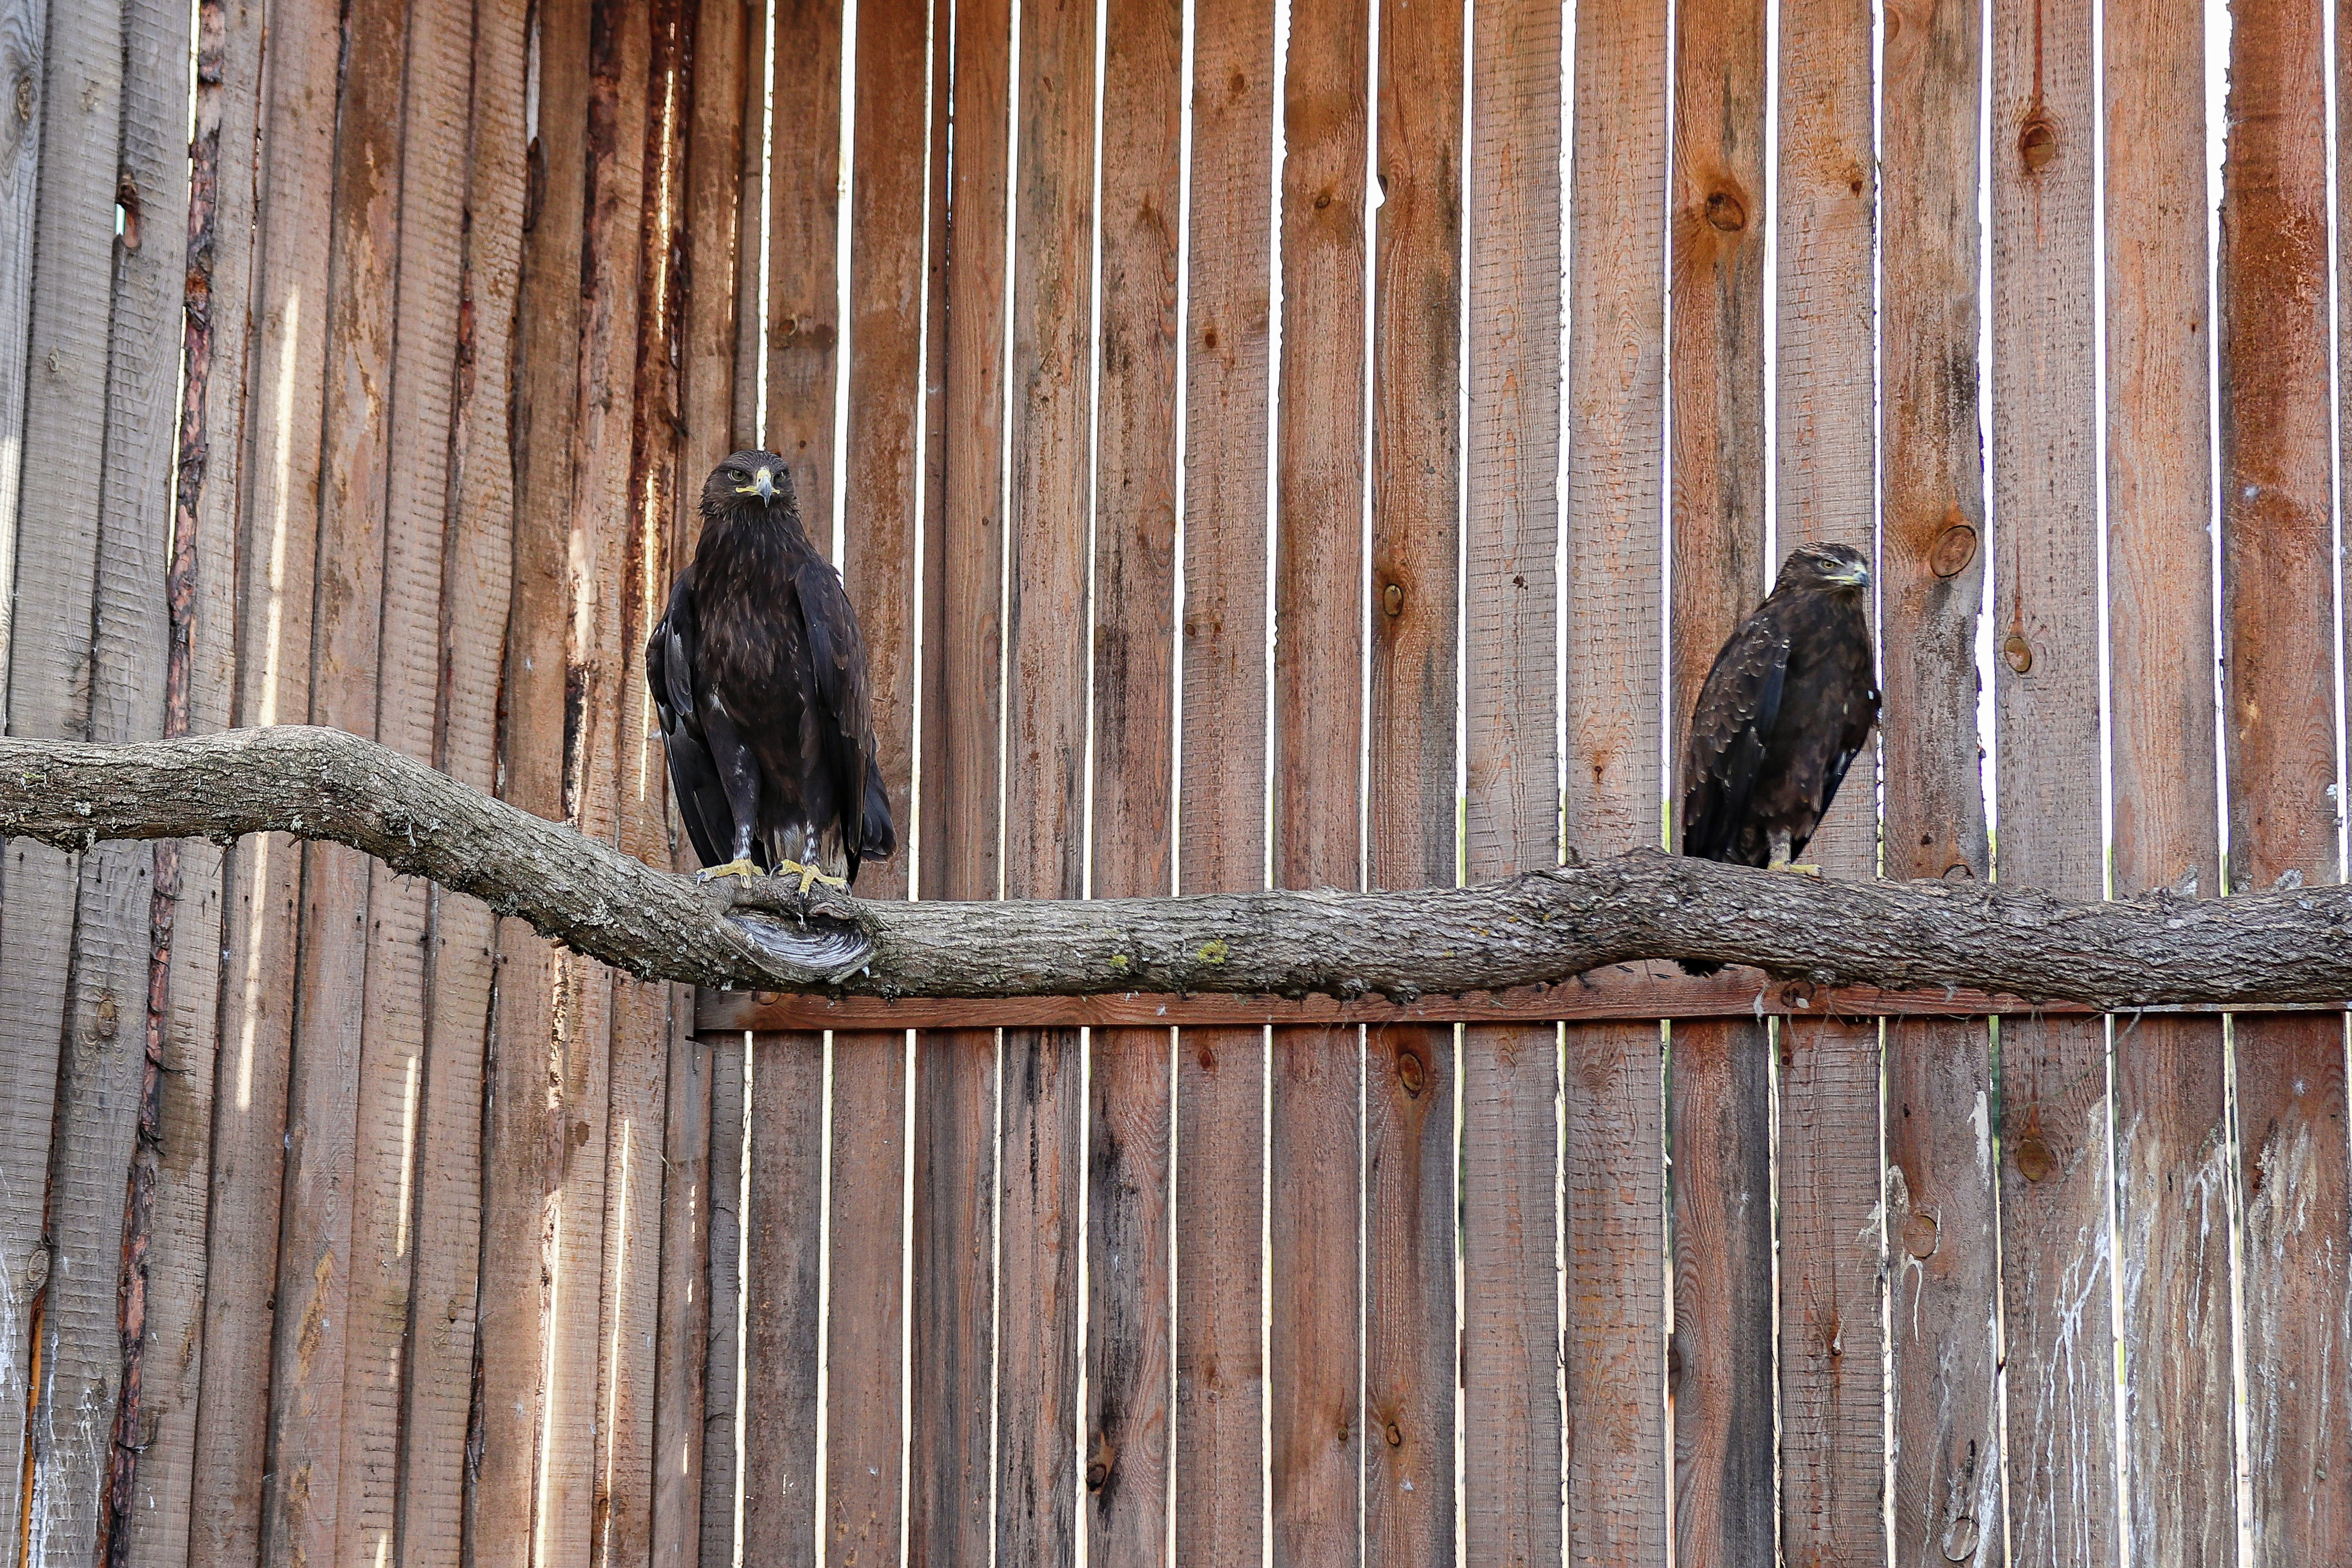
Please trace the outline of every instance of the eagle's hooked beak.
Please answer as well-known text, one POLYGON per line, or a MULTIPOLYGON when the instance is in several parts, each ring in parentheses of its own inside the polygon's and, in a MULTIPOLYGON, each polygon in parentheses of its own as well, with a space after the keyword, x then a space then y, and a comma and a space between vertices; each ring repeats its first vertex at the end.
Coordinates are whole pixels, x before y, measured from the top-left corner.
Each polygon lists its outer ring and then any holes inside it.
POLYGON ((762 465, 756 472, 753 487, 764 504, 772 503, 775 494, 774 474, 769 466, 762 465))
POLYGON ((1865 565, 1856 565, 1843 570, 1832 578, 1832 581, 1841 585, 1857 588, 1867 588, 1871 578, 1868 569, 1865 565))

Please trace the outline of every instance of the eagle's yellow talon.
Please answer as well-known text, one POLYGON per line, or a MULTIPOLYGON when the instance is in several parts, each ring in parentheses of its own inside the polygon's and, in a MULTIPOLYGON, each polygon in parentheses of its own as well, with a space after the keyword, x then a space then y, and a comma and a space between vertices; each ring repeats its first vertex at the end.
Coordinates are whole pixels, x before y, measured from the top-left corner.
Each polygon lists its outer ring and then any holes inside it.
POLYGON ((833 876, 823 873, 814 866, 801 866, 794 868, 803 875, 800 890, 804 896, 814 885, 820 883, 846 890, 848 883, 845 878, 833 876))
POLYGON ((1772 869, 1819 878, 1822 873, 1819 864, 1811 864, 1782 862, 1772 869))
POLYGON ((707 883, 720 877, 734 876, 749 878, 761 874, 761 869, 752 860, 739 858, 719 866, 703 869, 696 874, 698 883, 707 883))

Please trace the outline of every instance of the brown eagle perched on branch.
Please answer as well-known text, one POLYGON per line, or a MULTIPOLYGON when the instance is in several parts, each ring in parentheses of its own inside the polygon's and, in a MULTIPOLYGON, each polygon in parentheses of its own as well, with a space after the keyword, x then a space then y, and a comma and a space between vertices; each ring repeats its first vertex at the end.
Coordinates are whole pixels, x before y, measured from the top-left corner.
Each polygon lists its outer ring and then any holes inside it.
POLYGON ((895 830, 877 760, 869 708, 866 659, 855 612, 838 574, 813 547, 799 518, 788 467, 775 453, 746 450, 726 458, 707 480, 699 504, 704 525, 694 560, 678 574, 667 608, 646 645, 647 677, 663 732, 674 799, 704 870, 701 878, 765 873, 846 886, 865 859, 886 860, 895 849, 895 830), (844 864, 846 877, 825 874, 828 862, 844 864))
MULTIPOLYGON (((1808 843, 1874 726, 1879 702, 1866 598, 1870 576, 1866 558, 1843 544, 1808 544, 1790 554, 1769 597, 1727 639, 1714 662, 1695 706, 1683 761, 1682 853, 1724 862, 1817 873, 1817 867, 1789 865, 1808 843)), ((1716 973, 1722 966, 1684 960, 1682 967, 1694 976, 1716 973)))

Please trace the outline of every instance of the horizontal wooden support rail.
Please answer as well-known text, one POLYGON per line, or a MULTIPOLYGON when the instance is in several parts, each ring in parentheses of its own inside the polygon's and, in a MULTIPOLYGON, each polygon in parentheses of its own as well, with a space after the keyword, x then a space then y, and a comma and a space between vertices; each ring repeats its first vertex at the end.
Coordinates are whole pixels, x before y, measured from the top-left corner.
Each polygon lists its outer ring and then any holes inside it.
MULTIPOLYGON (((697 1034, 707 1039, 754 1034, 916 1029, 1250 1027, 1690 1019, 1725 1018, 1864 1019, 2096 1016, 2102 1010, 2080 1002, 2026 998, 1972 990, 1894 990, 1867 986, 1823 988, 1803 980, 1776 980, 1750 969, 1696 979, 1662 966, 1616 966, 1560 984, 1425 997, 1403 1003, 1375 996, 1349 999, 1319 995, 1293 998, 1269 995, 1129 993, 1011 998, 901 998, 704 989, 698 995, 697 1034)), ((2136 1009, 2123 1015, 2309 1012, 2345 1010, 2323 1002, 2224 1008, 2217 1004, 2168 1004, 2136 1009)))

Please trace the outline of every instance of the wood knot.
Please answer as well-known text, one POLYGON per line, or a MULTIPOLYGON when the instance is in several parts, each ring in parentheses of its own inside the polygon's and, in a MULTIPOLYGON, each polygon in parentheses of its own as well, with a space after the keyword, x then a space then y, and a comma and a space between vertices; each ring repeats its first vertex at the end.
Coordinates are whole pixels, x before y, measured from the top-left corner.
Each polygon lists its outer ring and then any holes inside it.
POLYGON ((2033 664, 2033 652, 2030 643, 2020 633, 2011 633, 2003 643, 2003 657, 2013 672, 2021 675, 2030 672, 2033 664))
POLYGON ((1938 1227, 1934 1218, 1923 1213, 1913 1213, 1906 1218, 1901 1228, 1901 1237, 1906 1251, 1915 1260, 1927 1260, 1938 1249, 1938 1227))
POLYGON ((1385 1435, 1388 1445, 1393 1448, 1401 1447, 1403 1441, 1403 1436, 1399 1426, 1391 1420, 1385 1427, 1385 1435))
POLYGON ((2046 1141, 2037 1132, 2029 1132, 2017 1143, 2014 1157, 2020 1171, 2029 1182, 2038 1183, 2049 1176, 2056 1165, 2055 1156, 2046 1141))
POLYGON ((1426 1086, 1426 1067, 1418 1052, 1408 1050, 1398 1052, 1396 1070, 1399 1082, 1409 1097, 1419 1099, 1426 1086))
POLYGON ((2025 172, 2030 175, 2039 174, 2056 156, 2059 150, 2059 132, 2055 122, 2038 105, 2023 126, 2018 140, 2020 160, 2025 172))
POLYGON ((1950 520, 1937 538, 1929 552, 1928 563, 1937 577, 1944 580, 1953 578, 1968 568, 1977 552, 1978 536, 1974 528, 1965 521, 1950 520))
POLYGON ((1728 233, 1742 231, 1748 223, 1745 206, 1738 195, 1727 190, 1712 191, 1706 197, 1704 205, 1706 222, 1717 230, 1728 233))
POLYGON ((1402 584, 1391 580, 1382 589, 1381 602, 1385 614, 1391 618, 1400 617, 1404 601, 1404 591, 1402 584))

